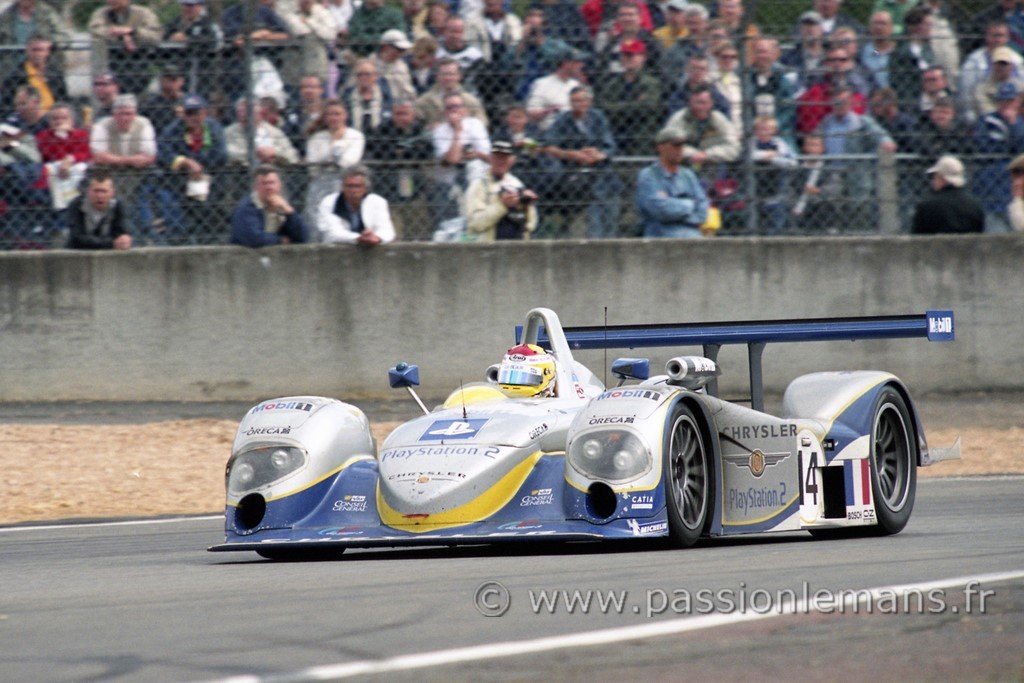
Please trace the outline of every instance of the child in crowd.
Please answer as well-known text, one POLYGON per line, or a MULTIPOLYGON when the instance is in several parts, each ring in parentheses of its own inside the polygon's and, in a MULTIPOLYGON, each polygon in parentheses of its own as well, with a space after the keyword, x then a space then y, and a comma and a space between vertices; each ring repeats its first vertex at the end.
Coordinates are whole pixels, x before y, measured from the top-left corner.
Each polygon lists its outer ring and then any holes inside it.
POLYGON ((804 137, 802 151, 805 157, 796 176, 800 179, 799 198, 791 211, 801 231, 814 232, 838 232, 838 213, 835 208, 835 202, 840 199, 842 183, 835 169, 830 169, 824 158, 825 148, 823 135, 809 134, 804 137))
POLYGON ((791 171, 797 167, 797 161, 791 147, 778 133, 778 121, 772 116, 758 116, 754 121, 754 137, 751 141, 751 155, 755 165, 756 196, 760 206, 760 215, 766 234, 780 234, 785 228, 787 219, 786 210, 786 197, 791 171))

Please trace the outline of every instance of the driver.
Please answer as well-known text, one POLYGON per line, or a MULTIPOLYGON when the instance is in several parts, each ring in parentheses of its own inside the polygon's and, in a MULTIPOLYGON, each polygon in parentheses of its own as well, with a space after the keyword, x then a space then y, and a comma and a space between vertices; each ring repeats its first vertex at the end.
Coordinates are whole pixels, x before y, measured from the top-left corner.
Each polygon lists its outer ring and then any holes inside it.
POLYGON ((556 365, 554 356, 535 344, 521 344, 508 349, 498 369, 498 383, 501 390, 510 397, 524 397, 553 396, 556 382, 556 365))

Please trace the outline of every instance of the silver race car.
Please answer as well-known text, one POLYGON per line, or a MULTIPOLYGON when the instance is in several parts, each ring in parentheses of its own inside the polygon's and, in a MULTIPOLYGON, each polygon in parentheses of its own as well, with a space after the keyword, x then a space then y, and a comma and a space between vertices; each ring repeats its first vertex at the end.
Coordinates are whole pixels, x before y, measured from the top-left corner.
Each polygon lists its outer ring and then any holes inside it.
POLYGON ((631 539, 662 537, 673 547, 690 546, 703 536, 806 530, 819 537, 898 533, 907 523, 914 505, 917 467, 959 456, 959 446, 929 450, 917 411, 905 385, 892 374, 876 371, 824 372, 800 376, 787 387, 779 415, 764 413, 760 356, 768 342, 922 337, 941 342, 954 338, 952 311, 936 311, 910 316, 563 329, 552 309, 531 309, 512 349, 478 382, 460 387, 440 406, 429 412, 411 388, 419 384, 416 365, 399 364, 389 371, 391 386, 407 389, 425 413, 395 428, 378 450, 362 410, 332 398, 301 396, 264 401, 251 409, 240 423, 226 471, 226 540, 211 551, 254 551, 267 558, 326 557, 352 547, 486 543, 501 541, 631 539), (620 358, 611 366, 621 385, 610 389, 572 356, 572 349, 701 346, 703 355, 672 357, 662 374, 650 377, 646 358, 620 358), (725 344, 747 344, 750 367, 750 407, 717 398, 718 350, 725 344))

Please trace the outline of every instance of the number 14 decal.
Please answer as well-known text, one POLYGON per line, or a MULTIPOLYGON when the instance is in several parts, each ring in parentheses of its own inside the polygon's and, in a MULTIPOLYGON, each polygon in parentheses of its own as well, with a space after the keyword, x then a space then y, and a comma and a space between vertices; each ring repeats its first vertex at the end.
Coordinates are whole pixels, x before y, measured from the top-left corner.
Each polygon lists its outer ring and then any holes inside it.
POLYGON ((811 504, 817 505, 818 501, 818 495, 819 487, 817 481, 818 453, 811 453, 807 468, 807 472, 804 478, 803 492, 811 497, 811 504))

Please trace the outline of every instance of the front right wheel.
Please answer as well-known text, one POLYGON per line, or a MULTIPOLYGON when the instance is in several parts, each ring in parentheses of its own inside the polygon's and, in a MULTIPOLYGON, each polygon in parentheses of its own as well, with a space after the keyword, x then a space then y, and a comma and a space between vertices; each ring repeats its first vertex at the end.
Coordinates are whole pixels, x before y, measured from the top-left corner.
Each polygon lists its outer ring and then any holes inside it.
POLYGON ((673 410, 664 442, 663 455, 663 475, 665 479, 670 542, 677 547, 687 547, 693 545, 708 528, 713 507, 714 477, 713 464, 699 424, 692 410, 681 402, 673 410))

